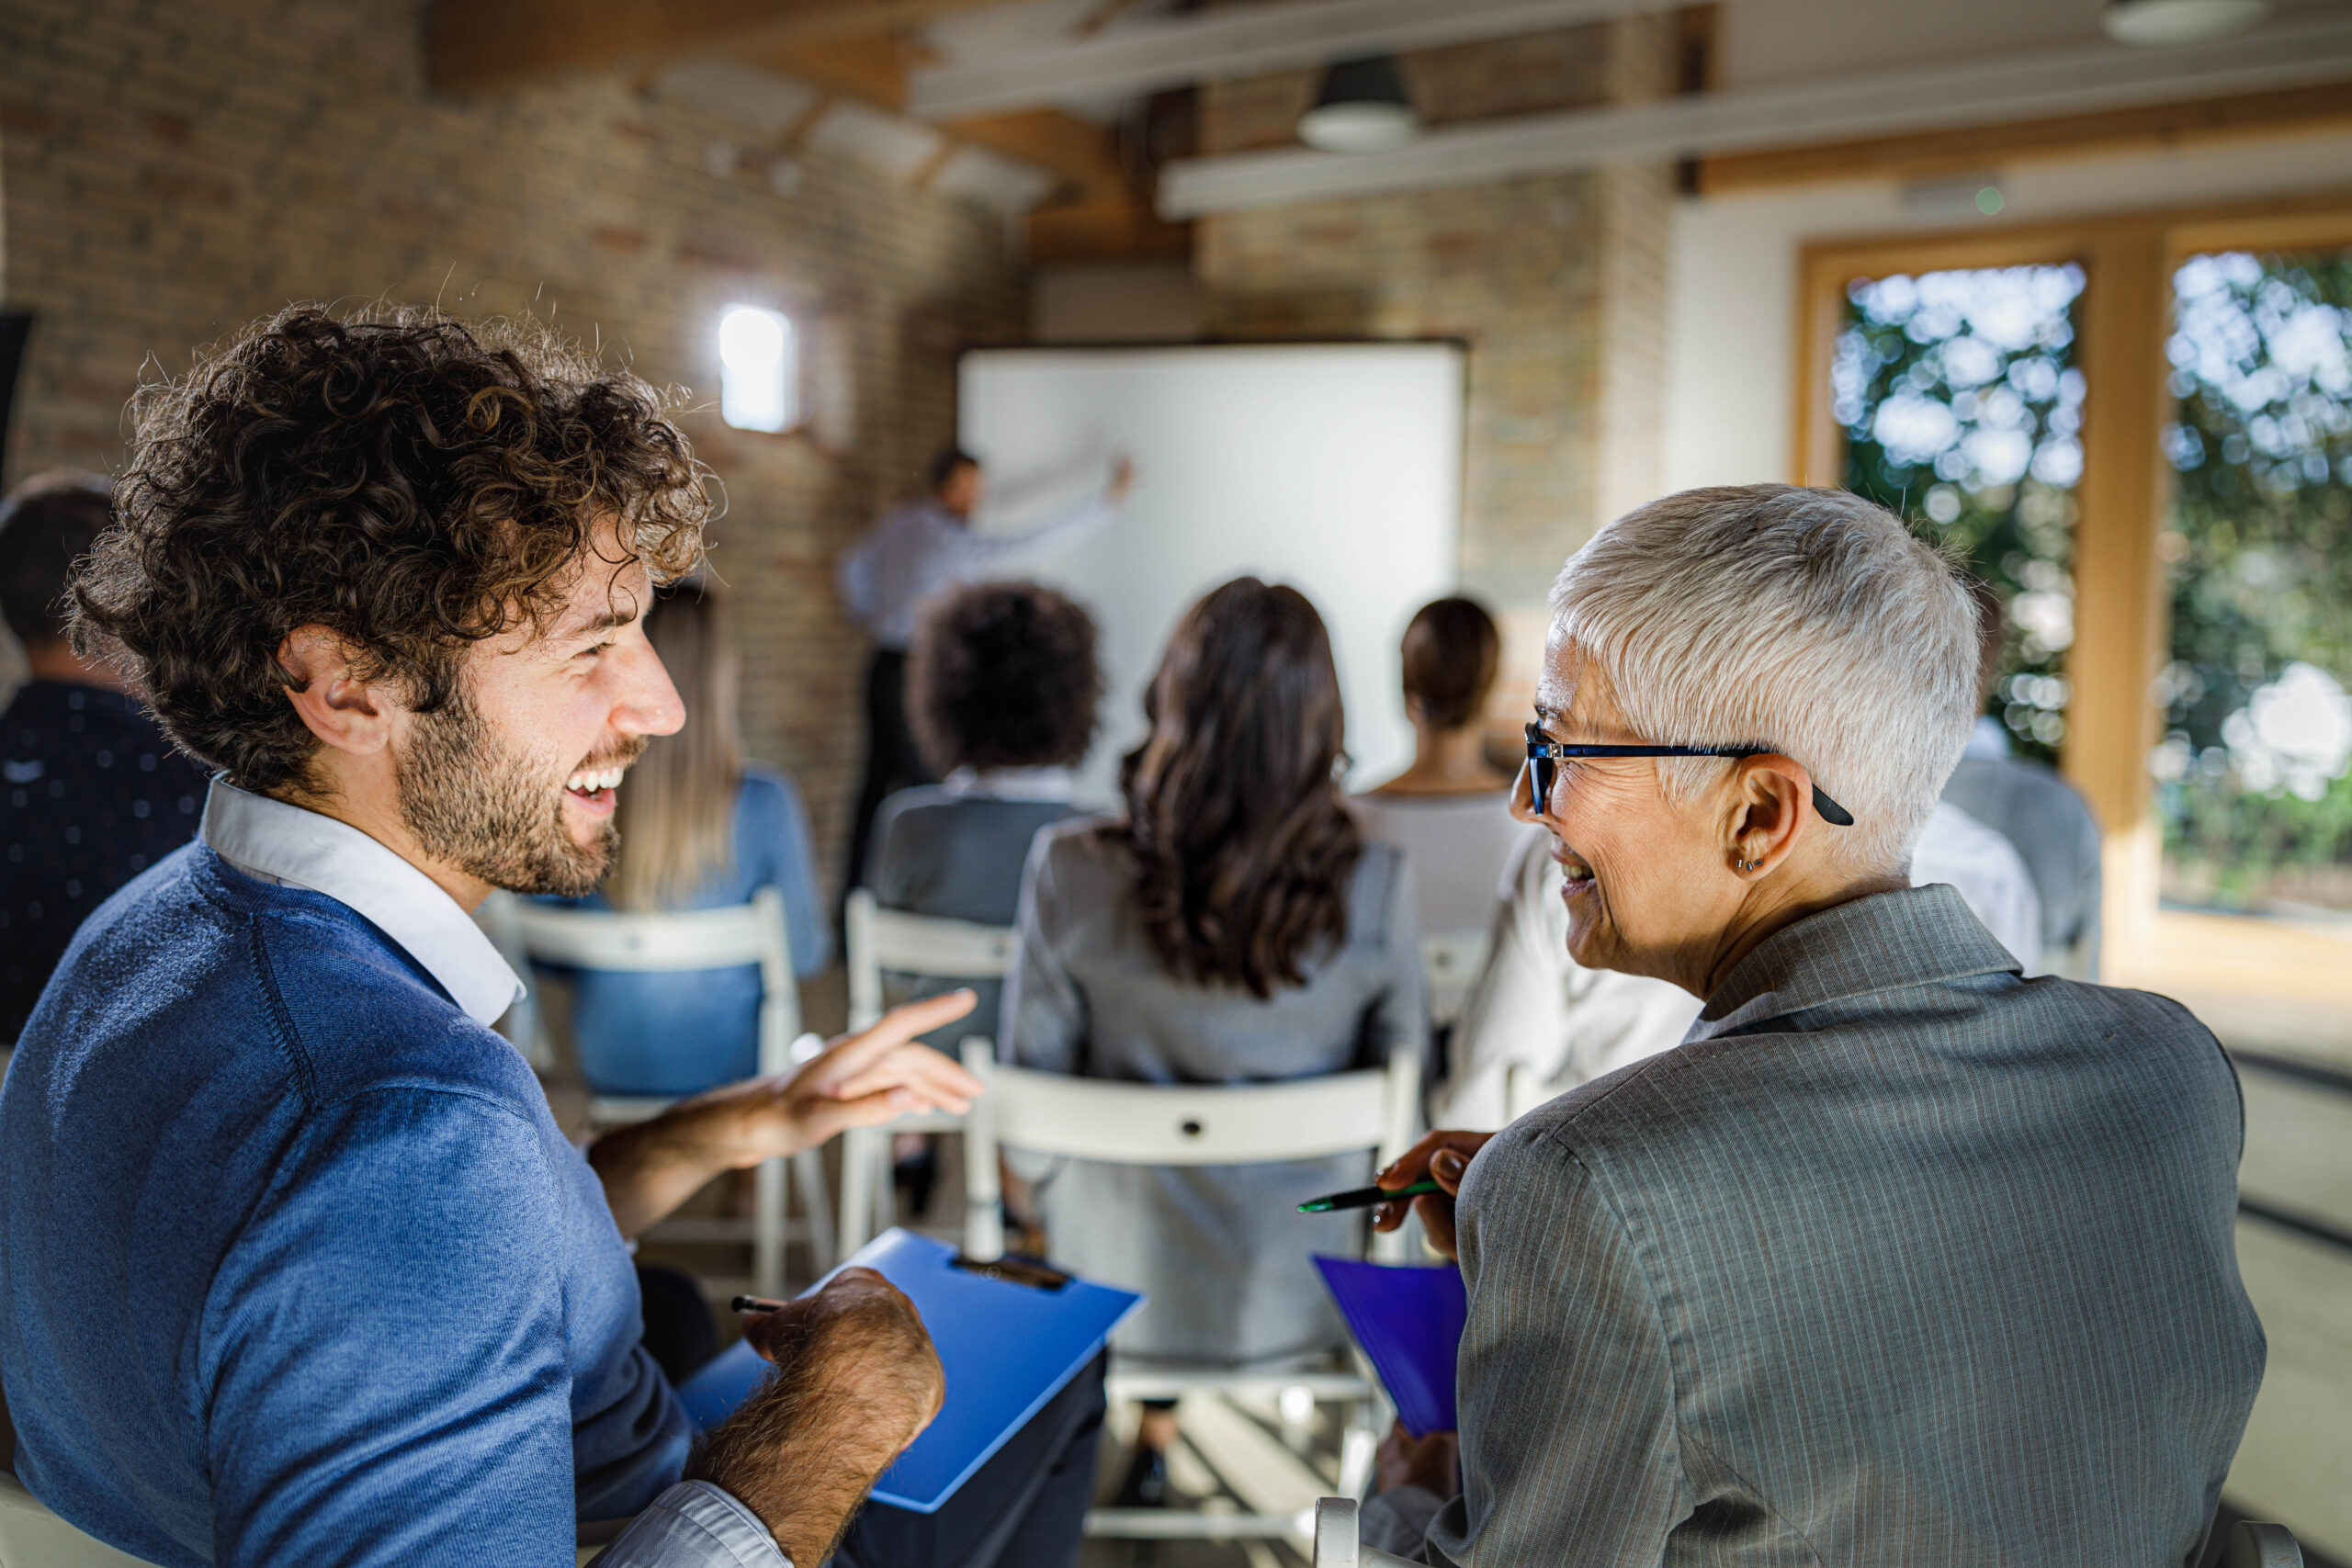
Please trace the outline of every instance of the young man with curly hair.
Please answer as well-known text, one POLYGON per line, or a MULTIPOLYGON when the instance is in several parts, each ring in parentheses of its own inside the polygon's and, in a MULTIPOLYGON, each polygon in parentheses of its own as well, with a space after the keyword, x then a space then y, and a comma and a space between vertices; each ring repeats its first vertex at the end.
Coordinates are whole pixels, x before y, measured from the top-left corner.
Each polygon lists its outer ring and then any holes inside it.
MULTIPOLYGON (((730 1085, 574 1151, 522 1059, 489 1029, 519 987, 467 915, 492 889, 582 893, 612 861, 614 794, 633 757, 687 717, 639 623, 657 587, 700 559, 706 502, 697 466, 654 390, 534 331, 381 310, 350 321, 298 306, 144 395, 115 520, 76 582, 76 639, 112 659, 180 746, 216 771, 198 840, 150 870, 90 918, 33 1010, 0 1100, 0 1367, 17 1427, 17 1474, 80 1529, 154 1563, 571 1563, 577 1522, 637 1517, 607 1562, 817 1568, 874 1480, 939 1406, 940 1368, 910 1303, 862 1270, 752 1327, 780 1373, 697 1450, 679 1400, 644 1349, 628 1242, 708 1179, 919 1106, 961 1108, 978 1086, 912 1037, 969 1006, 960 995, 902 1010, 784 1078, 730 1085)), ((1074 1551, 1082 1497, 1021 1475, 975 1496, 974 1539, 940 1542, 872 1515, 841 1545, 840 1562, 992 1561, 1007 1540, 1036 1562, 1039 1531, 1074 1551)), ((1040 1477, 1085 1460, 1093 1388, 1016 1445, 1040 1477)))

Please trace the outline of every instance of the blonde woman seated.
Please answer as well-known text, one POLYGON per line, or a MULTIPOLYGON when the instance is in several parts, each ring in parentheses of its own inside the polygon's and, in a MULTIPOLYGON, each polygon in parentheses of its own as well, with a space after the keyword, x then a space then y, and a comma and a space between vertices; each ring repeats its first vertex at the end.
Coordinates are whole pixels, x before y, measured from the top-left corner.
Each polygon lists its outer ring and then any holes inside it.
MULTIPOLYGON (((803 979, 820 972, 830 959, 830 934, 820 916, 808 832, 798 792, 787 775, 744 761, 737 727, 738 661, 719 600, 707 585, 692 580, 669 592, 644 617, 645 632, 685 703, 688 719, 680 733, 652 739, 619 790, 616 814, 620 843, 616 868, 600 894, 562 903, 587 908, 689 910, 746 903, 760 887, 774 886, 783 893, 793 966, 803 979)), ((571 971, 576 997, 574 1030, 582 1074, 600 1093, 682 1096, 755 1075, 761 980, 755 966, 713 970, 643 973, 571 971)))
MULTIPOLYGON (((1030 855, 1017 926, 1019 950, 1004 997, 1001 1042, 1011 1059, 1027 1067, 1143 1083, 1241 1084, 1305 1078, 1383 1064, 1394 1051, 1423 1048, 1421 979, 1409 874, 1396 850, 1365 840, 1337 784, 1344 727, 1328 633, 1312 605, 1295 591, 1244 577, 1211 592, 1180 622, 1144 703, 1150 733, 1123 765, 1124 815, 1074 819, 1041 832, 1030 855)), ((1297 1215, 1301 1197, 1367 1179, 1369 1158, 1347 1156, 1271 1165, 1153 1168, 1069 1163, 1043 1174, 1036 1193, 1053 1257, 1094 1276, 1148 1293, 1116 1343, 1125 1353, 1222 1365, 1319 1356, 1340 1347, 1343 1333, 1309 1261, 1310 1253, 1354 1251, 1363 1237, 1351 1217, 1297 1215)), ((1148 1415, 1122 1499, 1129 1506, 1159 1500, 1172 1413, 1148 1415)))

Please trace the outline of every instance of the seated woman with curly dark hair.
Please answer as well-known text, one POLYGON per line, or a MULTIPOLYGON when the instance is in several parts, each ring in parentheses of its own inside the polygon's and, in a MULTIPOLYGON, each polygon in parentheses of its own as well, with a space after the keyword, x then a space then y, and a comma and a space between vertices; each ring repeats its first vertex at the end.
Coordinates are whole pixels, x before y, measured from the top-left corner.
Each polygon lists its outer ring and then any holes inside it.
MULTIPOLYGON (((1124 814, 1062 823, 1039 835, 1029 862, 1001 1023, 1006 1056, 1026 1067, 1147 1083, 1227 1084, 1305 1078, 1374 1066, 1424 1044, 1421 973, 1411 884, 1398 852, 1364 840, 1340 790, 1343 712, 1329 642, 1319 615, 1297 591, 1243 577, 1214 590, 1182 617, 1144 701, 1150 733, 1123 763, 1124 814)), ((1351 1215, 1299 1216, 1299 1197, 1366 1180, 1368 1158, 1345 1156, 1270 1165, 1167 1168, 1085 1165, 1030 1171, 1053 1256, 1094 1277, 1148 1292, 1117 1341, 1125 1353, 1227 1366, 1312 1358, 1339 1348, 1342 1332, 1308 1260, 1313 1252, 1351 1252, 1360 1236, 1351 1215)), ((1147 1415, 1122 1501, 1159 1501, 1174 1416, 1165 1409, 1147 1415)))
MULTIPOLYGON (((1101 685, 1094 624, 1083 608, 1064 595, 1034 581, 977 583, 940 598, 919 624, 911 650, 910 718, 924 759, 944 782, 900 791, 886 798, 877 815, 866 885, 884 908, 997 926, 1012 924, 1031 842, 1039 830, 1073 814, 1071 769, 1083 759, 1094 738, 1101 685)), ((998 987, 986 983, 974 1010, 956 1032, 991 1032, 995 1026, 998 987)))

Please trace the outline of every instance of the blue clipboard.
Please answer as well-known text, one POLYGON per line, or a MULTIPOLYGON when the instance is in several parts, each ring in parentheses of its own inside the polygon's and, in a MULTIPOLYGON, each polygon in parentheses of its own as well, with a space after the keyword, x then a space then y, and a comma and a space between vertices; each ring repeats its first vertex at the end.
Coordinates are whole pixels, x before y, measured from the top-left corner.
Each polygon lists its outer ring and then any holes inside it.
POLYGON ((1459 1344, 1466 1321, 1466 1291, 1457 1268, 1387 1265, 1318 1255, 1313 1258, 1350 1329, 1380 1376, 1405 1427, 1416 1437, 1457 1429, 1455 1373, 1459 1344))
MULTIPOLYGON (((956 1247, 894 1227, 877 1237, 842 1265, 873 1268, 908 1295, 919 1311, 940 1356, 947 1384, 942 1410, 912 1444, 877 1480, 870 1495, 876 1500, 917 1512, 933 1513, 1096 1356, 1114 1330, 1143 1300, 1136 1293, 1075 1279, 1056 1292, 989 1278, 953 1266, 956 1247)), ((774 1369, 741 1340, 680 1386, 681 1401, 699 1429, 707 1429, 727 1416, 774 1369)))

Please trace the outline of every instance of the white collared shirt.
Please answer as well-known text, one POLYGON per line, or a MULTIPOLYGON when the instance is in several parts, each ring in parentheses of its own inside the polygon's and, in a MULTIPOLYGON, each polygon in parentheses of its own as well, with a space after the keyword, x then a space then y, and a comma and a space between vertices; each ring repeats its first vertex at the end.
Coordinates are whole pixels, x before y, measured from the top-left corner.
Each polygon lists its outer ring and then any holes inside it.
POLYGON ((421 869, 360 829, 332 817, 246 791, 216 777, 210 787, 199 832, 204 841, 232 867, 260 881, 308 889, 342 902, 381 930, 435 980, 470 1018, 487 1028, 521 997, 524 986, 490 940, 458 904, 421 869))
POLYGON ((1021 802, 1069 803, 1075 796, 1075 776, 1069 768, 1060 766, 1031 766, 978 770, 968 767, 956 767, 942 782, 941 789, 952 799, 974 798, 1021 802))

